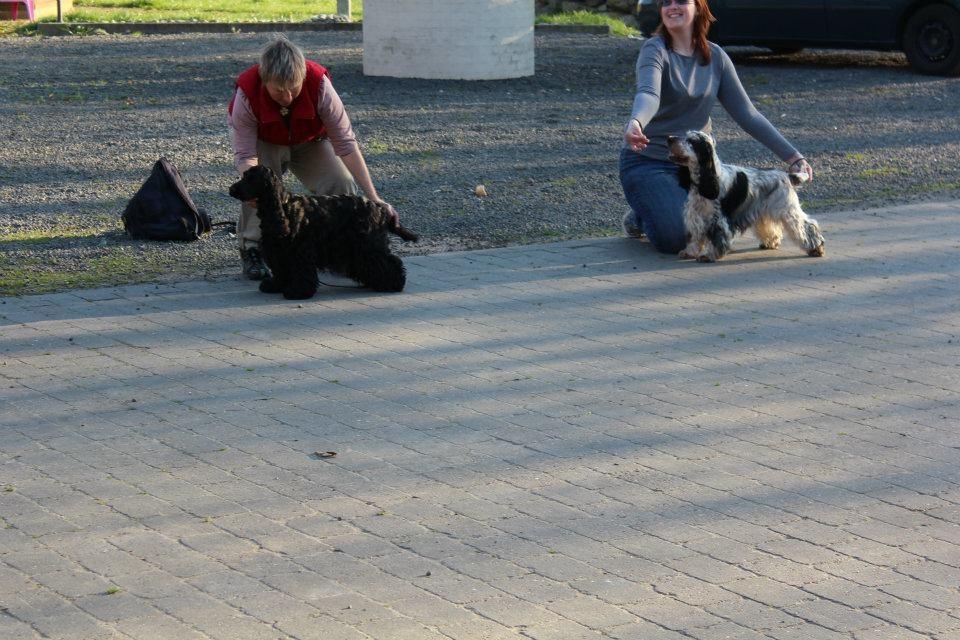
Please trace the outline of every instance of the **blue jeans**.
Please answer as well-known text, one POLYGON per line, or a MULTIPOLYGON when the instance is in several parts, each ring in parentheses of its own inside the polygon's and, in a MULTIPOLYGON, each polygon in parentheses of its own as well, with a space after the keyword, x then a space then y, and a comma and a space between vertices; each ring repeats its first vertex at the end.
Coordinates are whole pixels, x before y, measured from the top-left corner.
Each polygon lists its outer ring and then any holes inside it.
POLYGON ((644 231, 650 241, 657 250, 664 253, 679 253, 686 245, 686 233, 683 221, 683 209, 688 193, 680 186, 678 178, 679 167, 671 162, 647 158, 625 147, 621 152, 619 164, 621 182, 626 199, 632 210, 634 226, 644 231))

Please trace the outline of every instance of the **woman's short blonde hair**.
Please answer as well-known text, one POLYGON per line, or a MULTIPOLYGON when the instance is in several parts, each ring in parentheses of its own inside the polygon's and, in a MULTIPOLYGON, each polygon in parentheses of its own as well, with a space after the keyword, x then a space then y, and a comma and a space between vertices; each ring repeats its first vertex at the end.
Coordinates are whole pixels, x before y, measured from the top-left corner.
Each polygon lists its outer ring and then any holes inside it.
POLYGON ((306 65, 304 56, 300 48, 293 44, 283 34, 277 34, 270 39, 261 51, 259 71, 262 82, 275 82, 284 86, 298 86, 304 81, 306 73, 306 65))

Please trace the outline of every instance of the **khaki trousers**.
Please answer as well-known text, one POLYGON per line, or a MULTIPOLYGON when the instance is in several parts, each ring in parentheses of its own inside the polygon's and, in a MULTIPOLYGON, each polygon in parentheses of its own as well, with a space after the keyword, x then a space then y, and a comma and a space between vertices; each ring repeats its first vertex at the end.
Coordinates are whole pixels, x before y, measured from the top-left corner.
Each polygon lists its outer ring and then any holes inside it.
MULTIPOLYGON (((291 146, 283 146, 275 145, 259 140, 257 144, 259 164, 270 168, 281 176, 289 169, 310 192, 317 195, 357 194, 358 189, 351 175, 340 158, 336 156, 329 140, 324 139, 291 146)), ((256 209, 243 202, 237 228, 237 236, 240 250, 258 247, 261 235, 256 209)))

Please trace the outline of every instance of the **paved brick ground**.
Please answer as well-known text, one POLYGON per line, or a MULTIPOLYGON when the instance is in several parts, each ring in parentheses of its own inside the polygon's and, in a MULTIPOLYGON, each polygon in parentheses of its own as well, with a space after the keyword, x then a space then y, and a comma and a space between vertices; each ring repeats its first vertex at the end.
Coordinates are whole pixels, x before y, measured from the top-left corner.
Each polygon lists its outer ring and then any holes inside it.
POLYGON ((330 289, 302 305, 259 294, 245 281, 131 287, 0 300, 0 634, 1 638, 446 639, 877 639, 960 639, 960 202, 825 216, 828 258, 814 261, 791 249, 776 253, 744 250, 718 265, 697 265, 658 255, 629 239, 607 239, 409 259, 411 287, 402 296, 330 289))

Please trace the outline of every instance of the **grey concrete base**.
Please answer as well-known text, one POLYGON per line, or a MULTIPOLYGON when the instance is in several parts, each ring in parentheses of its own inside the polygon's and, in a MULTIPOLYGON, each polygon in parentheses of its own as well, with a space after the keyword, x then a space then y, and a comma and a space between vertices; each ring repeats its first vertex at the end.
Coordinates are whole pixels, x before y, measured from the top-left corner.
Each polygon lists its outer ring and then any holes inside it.
POLYGON ((290 303, 243 280, 131 286, 0 300, 0 638, 464 640, 526 639, 717 640, 725 638, 790 640, 957 639, 960 627, 960 201, 821 215, 828 257, 816 260, 791 247, 765 252, 745 238, 723 262, 705 265, 657 254, 642 240, 613 238, 409 258, 408 290, 400 295, 324 287, 313 300, 290 303))

